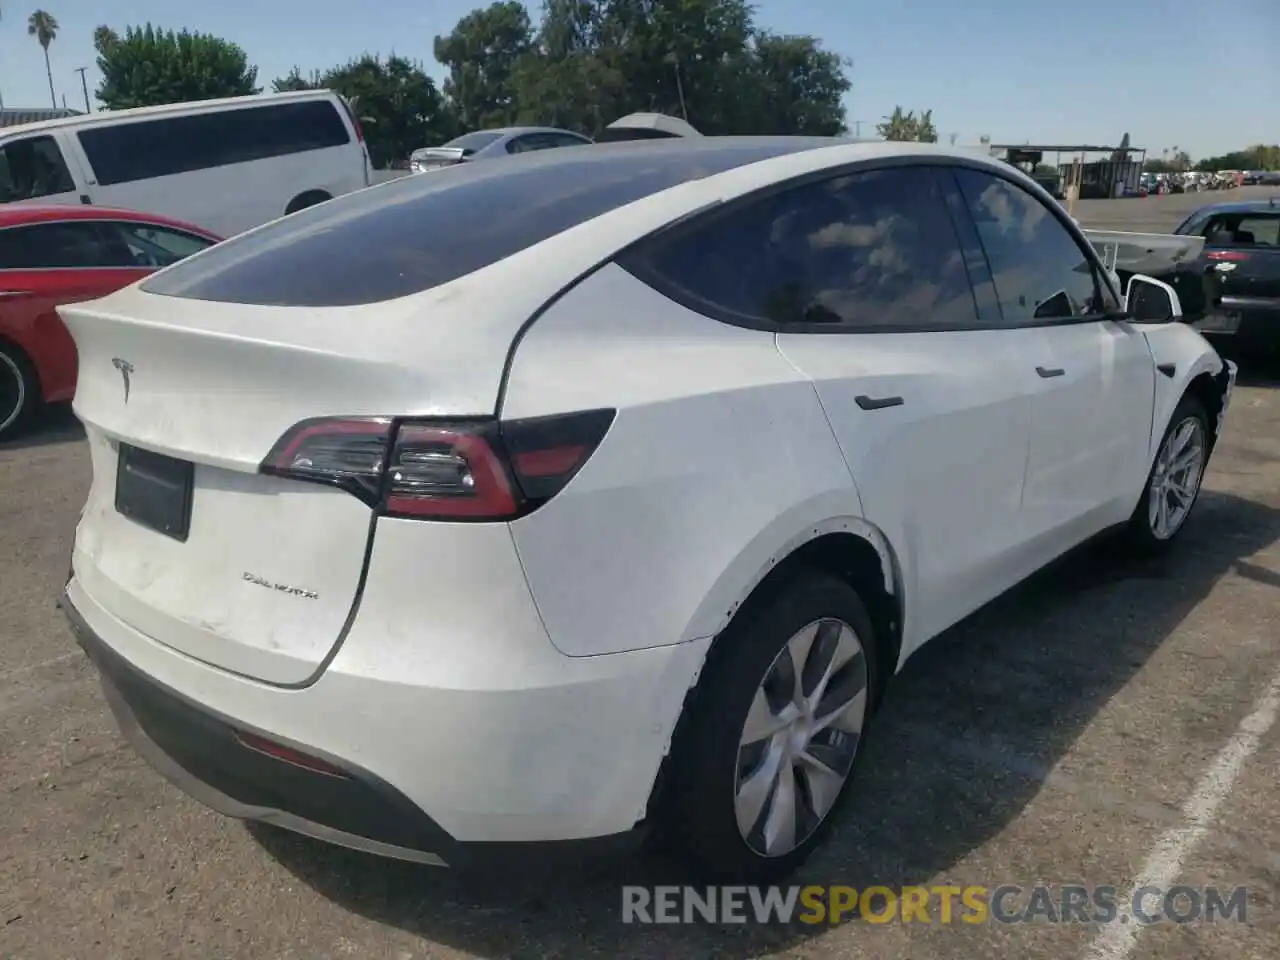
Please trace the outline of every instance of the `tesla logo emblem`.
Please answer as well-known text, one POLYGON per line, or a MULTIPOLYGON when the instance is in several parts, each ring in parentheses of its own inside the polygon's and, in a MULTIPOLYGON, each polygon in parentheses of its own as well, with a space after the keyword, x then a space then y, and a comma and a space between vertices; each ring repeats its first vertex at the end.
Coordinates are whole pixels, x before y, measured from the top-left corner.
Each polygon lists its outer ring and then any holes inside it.
POLYGON ((133 365, 129 362, 120 358, 113 358, 112 363, 122 376, 124 388, 124 401, 127 406, 129 400, 131 385, 131 376, 134 371, 133 365))

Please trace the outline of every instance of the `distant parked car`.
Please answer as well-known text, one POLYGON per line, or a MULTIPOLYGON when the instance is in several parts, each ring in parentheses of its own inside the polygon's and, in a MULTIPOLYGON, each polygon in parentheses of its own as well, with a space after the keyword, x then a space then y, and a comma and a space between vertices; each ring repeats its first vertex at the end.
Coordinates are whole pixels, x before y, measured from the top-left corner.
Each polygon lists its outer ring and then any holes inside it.
POLYGON ((372 175, 359 121, 344 98, 328 89, 228 98, 102 112, 0 128, 0 203, 91 205, 143 211, 192 223, 221 236, 231 236, 303 208, 368 186, 372 175))
POLYGON ((422 148, 411 153, 409 168, 412 173, 421 173, 475 160, 486 159, 512 154, 571 146, 589 145, 594 141, 584 136, 564 129, 545 127, 509 127, 469 133, 450 141, 442 146, 422 148))
POLYGON ((664 114, 656 113, 633 113, 611 123, 595 140, 599 143, 634 140, 663 139, 681 137, 698 137, 703 135, 684 120, 664 114))
POLYGON ((0 206, 0 440, 13 432, 42 403, 70 400, 74 394, 77 374, 77 355, 73 340, 54 310, 59 305, 99 298, 218 242, 220 238, 198 227, 162 217, 98 206, 0 206))
MULTIPOLYGON (((1246 348, 1270 352, 1280 350, 1280 203, 1265 200, 1221 202, 1204 207, 1194 213, 1176 229, 1176 234, 1206 237, 1201 257, 1184 265, 1180 273, 1192 277, 1206 277, 1206 317, 1197 326, 1210 338, 1228 338, 1246 348)), ((1194 298, 1184 294, 1184 298, 1194 307, 1194 298)))

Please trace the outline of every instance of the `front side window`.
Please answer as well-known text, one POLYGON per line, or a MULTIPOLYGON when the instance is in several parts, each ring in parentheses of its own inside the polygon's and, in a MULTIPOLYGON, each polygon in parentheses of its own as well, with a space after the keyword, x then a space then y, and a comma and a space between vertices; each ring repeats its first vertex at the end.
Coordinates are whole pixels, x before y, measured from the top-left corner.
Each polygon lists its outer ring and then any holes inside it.
POLYGON ((187 232, 144 222, 115 221, 102 225, 115 233, 121 243, 129 250, 132 260, 132 266, 157 268, 166 267, 213 245, 213 241, 187 232))
POLYGON ((0 202, 10 202, 57 195, 75 191, 76 187, 56 140, 51 136, 45 135, 12 140, 0 147, 0 202))
POLYGON ((892 332, 975 328, 979 322, 965 261, 936 174, 927 167, 900 167, 843 176, 782 191, 687 229, 632 263, 640 276, 693 309, 733 322, 764 323, 784 329, 847 329, 892 332))
POLYGON ((1010 324, 1034 323, 1099 315, 1115 308, 1108 286, 1098 280, 1092 260, 1060 220, 1037 197, 1008 180, 978 170, 960 169, 955 175, 987 256, 1005 321, 1010 324))

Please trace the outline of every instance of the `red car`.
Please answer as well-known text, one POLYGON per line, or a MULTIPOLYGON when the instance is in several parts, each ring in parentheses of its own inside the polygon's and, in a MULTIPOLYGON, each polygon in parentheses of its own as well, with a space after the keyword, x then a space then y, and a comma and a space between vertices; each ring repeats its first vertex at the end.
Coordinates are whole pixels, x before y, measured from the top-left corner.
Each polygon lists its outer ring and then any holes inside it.
POLYGON ((42 403, 70 400, 75 395, 77 356, 74 342, 54 310, 58 305, 102 297, 218 242, 220 238, 199 227, 155 215, 91 206, 49 205, 0 205, 0 441, 10 434, 42 403))

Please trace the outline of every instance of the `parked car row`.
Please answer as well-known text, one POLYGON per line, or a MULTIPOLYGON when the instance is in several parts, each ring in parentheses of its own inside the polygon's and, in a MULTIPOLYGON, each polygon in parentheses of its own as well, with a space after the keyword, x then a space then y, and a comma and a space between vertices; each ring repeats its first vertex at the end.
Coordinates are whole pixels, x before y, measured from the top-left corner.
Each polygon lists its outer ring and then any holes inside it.
POLYGON ((622 118, 611 124, 594 140, 573 131, 558 128, 523 126, 498 128, 465 134, 439 147, 425 147, 413 152, 408 161, 411 173, 422 173, 475 160, 489 159, 500 156, 571 146, 580 146, 598 143, 700 136, 697 130, 683 120, 662 114, 636 113, 622 118))

